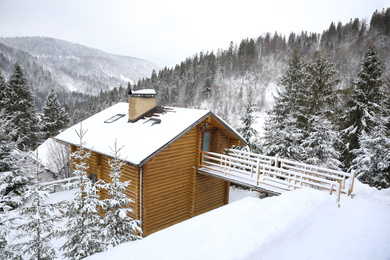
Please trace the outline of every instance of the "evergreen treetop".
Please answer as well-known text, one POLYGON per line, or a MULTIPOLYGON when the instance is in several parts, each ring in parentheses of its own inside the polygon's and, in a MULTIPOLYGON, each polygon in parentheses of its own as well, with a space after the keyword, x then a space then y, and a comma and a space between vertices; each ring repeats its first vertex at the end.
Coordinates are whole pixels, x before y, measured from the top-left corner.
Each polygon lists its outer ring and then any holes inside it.
POLYGON ((383 82, 381 78, 382 70, 382 65, 378 57, 375 47, 371 46, 366 53, 362 62, 360 71, 359 71, 356 79, 353 83, 353 89, 346 106, 343 129, 343 140, 345 147, 342 155, 344 164, 347 170, 355 158, 355 156, 352 151, 360 148, 359 141, 360 135, 369 134, 377 125, 378 127, 377 115, 386 115, 385 106, 384 105, 386 98, 382 89, 383 82))
POLYGON ((53 89, 51 89, 47 97, 44 105, 42 109, 43 110, 42 123, 42 131, 46 138, 52 137, 58 134, 60 130, 65 128, 69 123, 68 116, 64 108, 62 108, 59 102, 56 94, 55 94, 53 89))
POLYGON ((38 124, 39 122, 34 103, 34 97, 20 66, 16 63, 13 71, 6 84, 2 97, 2 105, 3 105, 7 115, 9 115, 16 131, 15 135, 12 137, 14 141, 18 141, 18 145, 19 149, 26 151, 37 147, 40 137, 40 128, 38 124))

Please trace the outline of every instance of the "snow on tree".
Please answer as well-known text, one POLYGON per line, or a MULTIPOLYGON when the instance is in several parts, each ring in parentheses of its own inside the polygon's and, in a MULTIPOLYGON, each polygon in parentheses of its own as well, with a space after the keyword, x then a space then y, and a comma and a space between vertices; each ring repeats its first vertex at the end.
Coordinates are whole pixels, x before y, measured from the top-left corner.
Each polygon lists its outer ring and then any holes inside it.
POLYGON ((257 130, 253 128, 253 124, 254 124, 256 120, 256 116, 254 115, 255 111, 255 106, 252 101, 252 96, 251 91, 248 91, 247 103, 245 107, 245 114, 241 117, 241 121, 242 127, 238 129, 238 130, 243 137, 247 142, 249 147, 249 150, 253 152, 258 152, 259 148, 257 145, 258 134, 257 130))
POLYGON ((4 172, 0 172, 0 204, 5 204, 13 209, 20 205, 24 202, 24 194, 28 189, 28 185, 32 184, 33 177, 26 167, 24 167, 26 155, 22 152, 18 153, 14 152, 13 156, 18 159, 13 162, 12 169, 4 172))
POLYGON ((38 144, 40 136, 39 120, 36 111, 34 103, 34 97, 20 66, 16 62, 14 69, 5 86, 4 91, 1 96, 3 108, 6 110, 6 114, 10 115, 12 119, 10 119, 16 130, 16 134, 12 137, 14 141, 19 141, 18 145, 19 149, 26 151, 30 149, 34 149, 38 144))
POLYGON ((337 76, 337 66, 329 59, 325 57, 320 55, 319 57, 315 58, 313 62, 310 63, 308 67, 308 71, 310 74, 310 88, 308 100, 310 103, 305 105, 309 106, 308 116, 312 115, 316 115, 320 112, 325 115, 328 119, 332 119, 334 111, 334 104, 336 100, 335 89, 340 80, 337 76))
POLYGON ((303 140, 302 145, 305 149, 305 153, 306 163, 319 166, 333 169, 340 170, 341 164, 339 160, 340 154, 335 148, 337 143, 341 142, 340 141, 338 132, 334 130, 333 124, 323 115, 313 116, 309 123, 312 127, 312 129, 308 136, 303 140))
POLYGON ((265 123, 264 145, 266 154, 273 155, 278 154, 282 157, 297 160, 301 160, 302 150, 301 144, 303 136, 303 130, 307 123, 306 109, 307 97, 306 89, 308 85, 308 74, 306 70, 306 65, 299 57, 297 53, 294 53, 289 61, 288 68, 284 74, 279 79, 277 94, 274 98, 275 102, 273 109, 269 111, 265 123))
POLYGON ((52 137, 58 134, 60 130, 65 128, 69 122, 68 116, 64 108, 62 108, 59 102, 56 94, 55 94, 53 89, 51 89, 47 97, 44 105, 42 108, 43 112, 42 121, 42 131, 45 139, 52 137))
POLYGON ((70 259, 80 259, 105 250, 105 244, 102 243, 103 235, 101 231, 102 225, 102 219, 100 210, 105 206, 99 199, 96 183, 92 183, 88 176, 88 169, 87 160, 90 156, 90 151, 86 151, 82 146, 84 144, 82 140, 86 133, 80 123, 80 131, 76 133, 79 135, 80 142, 77 150, 71 155, 74 160, 74 175, 78 178, 78 182, 80 189, 75 193, 75 198, 67 203, 64 216, 68 219, 64 230, 60 232, 61 236, 65 236, 67 240, 61 248, 64 252, 64 256, 70 259))
POLYGON ((10 232, 10 229, 11 223, 9 219, 8 211, 12 209, 11 207, 10 207, 2 201, 0 199, 0 259, 22 259, 22 257, 14 251, 12 247, 9 244, 7 238, 10 232))
POLYGON ((9 243, 8 244, 7 238, 10 232, 10 222, 8 218, 8 215, 3 211, 4 209, 0 204, 0 259, 6 259, 21 260, 23 259, 19 252, 15 251, 9 243))
POLYGON ((361 70, 359 71, 357 79, 353 83, 353 91, 346 105, 347 108, 345 112, 343 131, 342 130, 343 140, 345 146, 342 155, 342 161, 346 169, 350 168, 352 162, 356 157, 355 153, 352 151, 360 148, 359 138, 367 134, 370 135, 374 128, 378 126, 377 119, 377 114, 386 115, 382 103, 385 99, 382 88, 383 82, 381 78, 382 70, 382 66, 377 54, 375 47, 371 46, 367 52, 361 64, 361 70))
POLYGON ((374 127, 369 133, 363 132, 359 139, 360 148, 353 151, 356 157, 353 161, 351 168, 356 170, 357 177, 361 182, 366 183, 379 189, 385 189, 390 187, 390 130, 385 126, 383 120, 379 125, 374 127))
MULTIPOLYGON (((20 225, 14 227, 18 232, 17 239, 25 238, 18 241, 13 245, 14 251, 22 252, 24 256, 30 259, 54 259, 57 257, 55 248, 52 244, 52 240, 56 235, 56 229, 55 225, 60 219, 56 211, 57 208, 55 204, 44 202, 49 197, 49 193, 42 188, 40 181, 40 176, 42 172, 38 156, 38 154, 33 156, 36 163, 36 168, 31 170, 35 172, 35 184, 30 189, 25 192, 24 197, 31 199, 31 204, 26 205, 18 210, 20 215, 19 219, 20 225)), ((33 168, 34 166, 29 167, 33 168)))
POLYGON ((339 146, 340 140, 339 134, 335 129, 333 121, 334 117, 336 94, 335 87, 340 81, 336 76, 337 72, 335 64, 323 56, 319 56, 307 67, 310 74, 309 81, 309 91, 307 94, 307 105, 308 109, 306 112, 307 123, 305 129, 302 145, 304 149, 304 160, 308 163, 338 170, 341 165, 339 160, 340 156, 339 152, 335 148, 339 146))
POLYGON ((6 85, 5 80, 0 70, 0 109, 1 111, 4 107, 6 98, 5 100, 6 95, 5 97, 6 91, 6 85))
POLYGON ((111 182, 105 183, 100 180, 97 182, 100 183, 99 187, 107 190, 107 199, 103 200, 104 206, 103 233, 104 233, 105 243, 108 247, 116 246, 121 243, 140 239, 139 234, 142 233, 139 220, 135 220, 129 215, 135 212, 130 208, 130 204, 135 202, 126 196, 126 188, 130 185, 130 181, 125 181, 123 182, 120 180, 122 175, 121 168, 125 163, 119 159, 120 155, 120 150, 123 148, 118 148, 116 141, 112 150, 113 159, 108 161, 111 171, 109 175, 111 179, 111 182))
POLYGON ((0 126, 1 124, 0 131, 0 172, 8 171, 11 170, 12 166, 15 162, 16 159, 14 155, 13 157, 13 152, 17 147, 17 142, 8 137, 11 136, 15 133, 15 129, 11 123, 10 118, 9 120, 10 117, 6 115, 5 109, 1 109, 0 112, 0 126))

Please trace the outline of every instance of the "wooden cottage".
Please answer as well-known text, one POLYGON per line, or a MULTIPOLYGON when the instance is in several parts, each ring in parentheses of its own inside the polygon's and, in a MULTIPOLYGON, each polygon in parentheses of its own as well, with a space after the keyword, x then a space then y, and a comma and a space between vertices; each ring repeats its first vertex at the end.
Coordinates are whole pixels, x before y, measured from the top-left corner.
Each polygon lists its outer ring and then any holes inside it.
MULTIPOLYGON (((127 194, 134 202, 131 206, 134 211, 133 218, 142 221, 143 237, 182 221, 227 204, 229 196, 229 182, 199 173, 200 151, 211 151, 223 153, 225 148, 230 148, 234 145, 245 145, 243 138, 223 120, 211 112, 206 110, 166 107, 156 106, 156 94, 154 90, 142 90, 130 93, 129 103, 119 103, 83 121, 82 128, 87 131, 83 140, 85 148, 91 150, 91 155, 88 162, 89 166, 89 174, 92 179, 102 179, 108 182, 110 169, 107 161, 112 157, 110 148, 117 142, 118 146, 123 146, 120 157, 127 163, 122 168, 123 180, 131 180, 131 184, 127 190, 127 194)), ((55 139, 69 144, 73 153, 80 141, 75 131, 80 129, 80 125, 75 125, 58 135, 55 139)))

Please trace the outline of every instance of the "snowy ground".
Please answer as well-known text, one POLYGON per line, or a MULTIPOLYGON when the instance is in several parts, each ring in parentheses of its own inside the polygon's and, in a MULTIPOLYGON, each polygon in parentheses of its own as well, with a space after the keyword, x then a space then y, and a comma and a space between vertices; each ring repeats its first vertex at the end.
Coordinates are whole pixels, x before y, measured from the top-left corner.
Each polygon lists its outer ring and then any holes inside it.
POLYGON ((281 196, 268 198, 260 200, 255 193, 241 190, 235 190, 231 192, 231 204, 183 222, 161 231, 153 234, 142 240, 123 244, 102 253, 91 256, 89 260, 112 259, 260 259, 377 259, 389 260, 390 256, 390 189, 380 191, 356 181, 353 199, 343 196, 341 200, 341 208, 336 207, 335 197, 323 192, 309 189, 287 192, 281 196))

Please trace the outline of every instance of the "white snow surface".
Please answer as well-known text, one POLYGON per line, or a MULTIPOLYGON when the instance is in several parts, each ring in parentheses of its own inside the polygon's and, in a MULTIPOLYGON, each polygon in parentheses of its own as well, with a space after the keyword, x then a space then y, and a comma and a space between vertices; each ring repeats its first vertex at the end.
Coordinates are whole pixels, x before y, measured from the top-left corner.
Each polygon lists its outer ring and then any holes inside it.
MULTIPOLYGON (((112 156, 110 147, 113 148, 116 139, 118 147, 123 147, 120 153, 121 155, 120 159, 131 163, 137 165, 185 131, 193 124, 207 115, 210 111, 206 110, 179 108, 168 108, 168 112, 159 115, 156 119, 160 119, 161 123, 152 125, 153 121, 150 118, 142 119, 134 123, 128 123, 128 111, 129 107, 128 103, 119 103, 87 119, 82 122, 82 128, 86 133, 83 139, 85 148, 110 156, 112 156), (103 122, 118 114, 125 114, 123 117, 112 123, 105 123, 103 122)), ((73 126, 56 136, 56 139, 76 145, 81 143, 76 131, 80 132, 80 123, 73 126)))
POLYGON ((196 217, 155 233, 141 240, 122 244, 105 252, 89 256, 88 260, 123 259, 248 259, 341 259, 345 260, 366 259, 389 260, 390 254, 390 189, 380 191, 356 181, 353 199, 344 195, 340 209, 335 202, 334 197, 325 192, 311 189, 303 189, 284 193, 280 196, 263 199, 248 197, 196 217))

